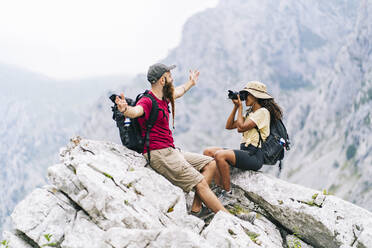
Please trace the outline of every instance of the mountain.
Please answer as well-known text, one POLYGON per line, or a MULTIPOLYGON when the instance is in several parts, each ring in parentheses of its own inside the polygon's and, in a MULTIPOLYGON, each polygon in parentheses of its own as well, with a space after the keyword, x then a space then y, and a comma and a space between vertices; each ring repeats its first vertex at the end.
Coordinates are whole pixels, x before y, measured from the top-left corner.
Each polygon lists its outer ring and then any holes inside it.
POLYGON ((0 135, 1 139, 0 150, 0 230, 3 224, 10 225, 9 221, 6 217, 10 215, 15 205, 36 187, 46 184, 46 175, 44 171, 50 163, 57 162, 59 148, 65 144, 81 127, 81 123, 87 118, 89 111, 95 101, 105 92, 128 80, 126 76, 116 76, 65 81, 59 81, 15 66, 0 64, 0 97, 1 101, 0 112, 2 119, 0 123, 0 135))
POLYGON ((325 82, 305 96, 301 96, 301 100, 290 113, 291 130, 295 130, 294 136, 296 143, 287 160, 288 168, 283 176, 293 182, 300 183, 312 187, 325 188, 346 199, 368 209, 372 209, 371 177, 372 173, 372 134, 371 118, 372 94, 372 1, 363 1, 359 9, 355 31, 349 36, 337 56, 333 67, 321 75, 317 81, 325 82))
POLYGON ((50 247, 73 248, 89 247, 93 248, 152 247, 196 247, 200 248, 219 247, 264 247, 268 248, 299 247, 308 248, 369 247, 372 242, 372 213, 364 209, 331 195, 280 180, 260 172, 236 171, 232 175, 234 203, 225 205, 229 212, 212 213, 199 218, 188 214, 194 192, 187 194, 150 168, 145 166, 146 162, 143 156, 115 143, 83 139, 75 136, 60 153, 61 162, 48 168, 49 185, 36 189, 17 205, 11 216, 15 229, 4 232, 4 246, 12 248, 50 247), (249 222, 242 219, 247 213, 254 217, 249 222))
MULTIPOLYGON (((293 182, 321 190, 325 189, 372 211, 371 192, 371 97, 371 14, 372 1, 296 1, 292 0, 234 1, 222 0, 217 6, 197 14, 190 18, 184 26, 181 43, 161 62, 178 65, 172 72, 177 86, 186 81, 188 69, 199 69, 201 73, 198 84, 177 102, 175 128, 174 133, 176 145, 186 150, 201 152, 206 146, 216 146, 238 148, 240 135, 235 132, 224 130, 225 121, 232 108, 232 104, 227 98, 227 89, 241 89, 247 81, 259 80, 267 84, 268 88, 284 111, 284 121, 287 126, 292 143, 292 149, 287 153, 281 178, 293 182)), ((85 137, 91 137, 119 142, 118 131, 110 117, 109 101, 104 108, 93 112, 82 132, 85 137)), ((132 87, 122 87, 122 91, 127 95, 133 97, 138 93, 149 87, 145 75, 138 75, 132 87)), ((277 174, 277 167, 265 166, 263 170, 271 174, 277 174)))

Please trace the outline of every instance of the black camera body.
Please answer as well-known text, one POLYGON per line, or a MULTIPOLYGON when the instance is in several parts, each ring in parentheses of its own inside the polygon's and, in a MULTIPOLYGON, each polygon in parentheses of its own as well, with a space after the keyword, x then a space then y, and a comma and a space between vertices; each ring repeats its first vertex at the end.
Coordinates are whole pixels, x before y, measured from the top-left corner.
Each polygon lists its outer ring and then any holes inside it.
POLYGON ((245 101, 246 100, 248 96, 248 92, 246 91, 241 91, 237 92, 237 91, 228 90, 228 98, 230 99, 237 100, 238 98, 238 94, 240 97, 241 101, 245 101))
MULTIPOLYGON (((115 104, 116 97, 119 97, 121 100, 121 96, 120 95, 112 94, 109 98, 114 104, 114 106, 111 106, 113 113, 113 117, 111 118, 117 122, 117 126, 120 127, 121 127, 125 126, 125 122, 126 118, 123 113, 118 110, 118 107, 116 103, 115 104)), ((135 101, 129 98, 125 98, 125 99, 129 106, 135 106, 135 101)))
MULTIPOLYGON (((121 96, 119 95, 113 94, 109 97, 110 99, 114 104, 116 107, 115 99, 116 101, 116 97, 119 97, 121 100, 121 96)), ((129 106, 135 106, 135 101, 129 98, 125 98, 125 99, 129 106)))

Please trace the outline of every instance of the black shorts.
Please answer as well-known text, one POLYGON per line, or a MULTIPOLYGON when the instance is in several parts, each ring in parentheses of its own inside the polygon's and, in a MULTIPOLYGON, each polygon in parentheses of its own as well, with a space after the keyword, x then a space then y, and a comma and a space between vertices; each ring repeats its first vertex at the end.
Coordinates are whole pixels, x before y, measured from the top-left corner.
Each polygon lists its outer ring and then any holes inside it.
POLYGON ((263 154, 261 150, 252 145, 248 145, 246 148, 244 143, 243 142, 240 146, 241 150, 233 150, 234 154, 235 154, 236 162, 235 167, 239 168, 243 170, 252 170, 256 171, 260 169, 262 167, 263 163, 263 154))

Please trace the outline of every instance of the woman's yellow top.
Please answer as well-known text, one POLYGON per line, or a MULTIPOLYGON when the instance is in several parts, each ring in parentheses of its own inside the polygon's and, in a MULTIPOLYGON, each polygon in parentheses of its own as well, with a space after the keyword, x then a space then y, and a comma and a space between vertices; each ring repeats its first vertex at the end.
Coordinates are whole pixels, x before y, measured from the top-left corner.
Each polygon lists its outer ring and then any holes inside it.
MULTIPOLYGON (((269 135, 270 133, 270 114, 269 112, 266 108, 262 107, 257 110, 253 112, 251 112, 246 116, 245 120, 248 118, 252 120, 257 126, 260 131, 263 140, 264 142, 269 135)), ((255 127, 251 129, 246 131, 245 131, 242 138, 241 143, 245 143, 245 146, 248 146, 250 144, 257 147, 257 146, 259 142, 259 136, 258 132, 255 127)), ((261 143, 260 146, 258 147, 261 147, 261 143)))

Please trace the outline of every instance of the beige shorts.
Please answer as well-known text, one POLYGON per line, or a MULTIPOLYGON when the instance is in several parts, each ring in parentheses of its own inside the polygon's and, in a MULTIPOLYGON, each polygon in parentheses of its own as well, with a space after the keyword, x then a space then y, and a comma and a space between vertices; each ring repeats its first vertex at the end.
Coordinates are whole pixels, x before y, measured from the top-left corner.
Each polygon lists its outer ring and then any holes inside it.
MULTIPOLYGON (((171 148, 163 148, 165 149, 153 150, 151 152, 151 157, 150 166, 157 172, 165 177, 173 184, 181 188, 186 192, 188 192, 196 186, 204 177, 200 172, 204 166, 213 161, 214 158, 203 155, 195 153, 187 152, 182 152, 177 149, 171 148)), ((143 154, 147 158, 147 154, 143 154)))

